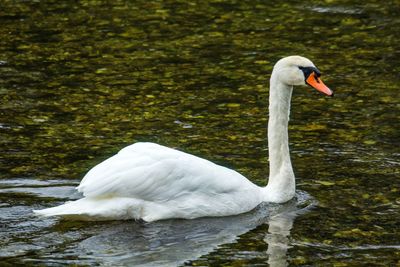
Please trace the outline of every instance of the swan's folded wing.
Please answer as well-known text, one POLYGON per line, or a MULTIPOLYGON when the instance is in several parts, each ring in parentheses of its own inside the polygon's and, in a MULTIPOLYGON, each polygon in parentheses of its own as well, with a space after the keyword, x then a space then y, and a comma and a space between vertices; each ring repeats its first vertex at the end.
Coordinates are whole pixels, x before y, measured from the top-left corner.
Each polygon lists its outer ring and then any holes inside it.
POLYGON ((207 194, 214 194, 225 193, 236 190, 249 184, 248 180, 236 172, 192 155, 162 146, 150 143, 137 143, 123 149, 116 155, 108 159, 91 169, 79 185, 78 190, 88 197, 126 197, 137 198, 143 200, 161 202, 176 198, 180 195, 192 192, 204 192, 207 194), (229 181, 226 181, 226 177, 230 177, 229 181), (225 175, 228 173, 232 175, 225 175))

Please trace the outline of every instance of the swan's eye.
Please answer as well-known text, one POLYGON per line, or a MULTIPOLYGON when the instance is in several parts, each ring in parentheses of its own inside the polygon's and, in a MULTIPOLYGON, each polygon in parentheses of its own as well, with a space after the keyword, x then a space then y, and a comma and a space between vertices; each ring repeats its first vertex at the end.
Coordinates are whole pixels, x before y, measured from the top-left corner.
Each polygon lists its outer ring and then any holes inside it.
POLYGON ((315 67, 306 67, 298 66, 299 69, 303 71, 305 79, 306 80, 307 80, 309 76, 313 73, 315 74, 316 78, 321 76, 321 72, 315 67))

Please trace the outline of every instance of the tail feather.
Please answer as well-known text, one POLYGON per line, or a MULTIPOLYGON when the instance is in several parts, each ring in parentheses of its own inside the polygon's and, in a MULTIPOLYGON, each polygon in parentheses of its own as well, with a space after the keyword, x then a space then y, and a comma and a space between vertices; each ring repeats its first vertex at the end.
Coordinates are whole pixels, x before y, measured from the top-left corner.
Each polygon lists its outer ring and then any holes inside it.
POLYGON ((89 221, 108 220, 118 220, 139 219, 143 217, 143 202, 144 201, 130 198, 83 198, 78 200, 65 203, 59 206, 54 207, 41 210, 33 210, 34 213, 40 216, 49 217, 54 216, 61 217, 68 220, 85 220, 89 221))

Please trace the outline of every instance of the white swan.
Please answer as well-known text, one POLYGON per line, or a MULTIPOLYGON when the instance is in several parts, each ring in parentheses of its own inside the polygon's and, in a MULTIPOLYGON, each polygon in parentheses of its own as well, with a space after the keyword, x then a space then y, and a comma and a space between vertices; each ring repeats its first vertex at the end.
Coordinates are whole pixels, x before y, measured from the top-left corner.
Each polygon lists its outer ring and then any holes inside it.
POLYGON ((320 79, 320 72, 309 59, 298 56, 290 56, 280 60, 275 64, 270 81, 270 95, 268 133, 270 173, 267 187, 259 187, 251 182, 239 173, 201 158, 176 150, 152 143, 138 143, 125 147, 117 154, 99 164, 90 170, 83 179, 77 189, 84 194, 84 198, 55 207, 42 210, 34 210, 37 214, 45 216, 60 216, 68 219, 89 220, 143 219, 147 222, 171 218, 182 218, 189 219, 207 216, 228 216, 250 211, 262 202, 284 203, 294 197, 295 191, 295 179, 290 159, 288 141, 288 126, 291 96, 294 85, 303 85, 307 84, 328 95, 334 94, 320 79))

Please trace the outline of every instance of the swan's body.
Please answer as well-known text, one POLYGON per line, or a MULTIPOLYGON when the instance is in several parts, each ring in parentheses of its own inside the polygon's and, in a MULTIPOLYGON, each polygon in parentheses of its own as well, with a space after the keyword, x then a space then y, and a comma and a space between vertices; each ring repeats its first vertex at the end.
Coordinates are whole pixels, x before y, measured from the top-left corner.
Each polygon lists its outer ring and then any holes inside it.
POLYGON ((291 166, 288 143, 288 126, 291 96, 294 85, 301 85, 306 83, 329 95, 333 94, 318 78, 320 74, 311 61, 305 58, 297 56, 292 56, 280 60, 275 66, 271 77, 270 100, 270 118, 268 126, 269 157, 270 161, 270 175, 268 185, 264 187, 259 187, 237 172, 192 155, 173 149, 151 143, 137 143, 124 148, 117 154, 92 168, 83 179, 77 189, 84 194, 84 198, 55 207, 42 210, 34 211, 38 214, 46 216, 60 216, 72 219, 91 220, 138 219, 150 221, 172 218, 182 218, 189 219, 207 216, 227 216, 250 211, 262 202, 284 203, 294 197, 295 191, 295 177, 291 166))

